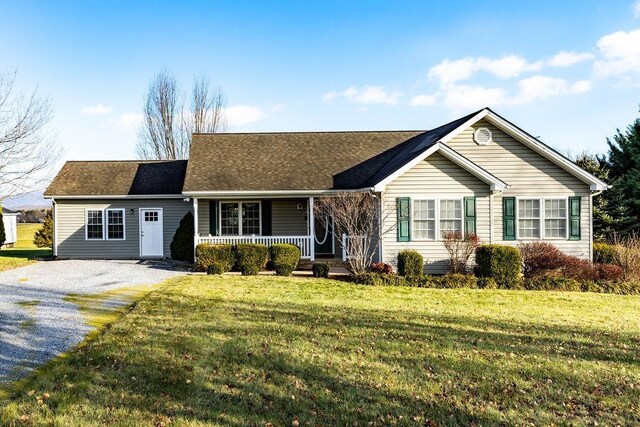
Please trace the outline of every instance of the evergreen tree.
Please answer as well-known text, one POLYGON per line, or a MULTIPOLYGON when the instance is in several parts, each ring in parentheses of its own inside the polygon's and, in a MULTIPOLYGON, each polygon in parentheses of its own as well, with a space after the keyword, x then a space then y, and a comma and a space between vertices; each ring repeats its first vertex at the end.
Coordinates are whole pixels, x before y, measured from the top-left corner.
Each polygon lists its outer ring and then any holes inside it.
POLYGON ((176 231, 170 246, 171 254, 172 259, 182 261, 193 262, 194 252, 194 218, 191 212, 188 212, 179 223, 179 226, 176 231))
POLYGON ((53 211, 49 210, 46 215, 43 223, 41 228, 35 233, 34 237, 33 242, 37 247, 42 248, 52 248, 53 244, 53 221, 52 212, 53 211))
POLYGON ((613 209, 612 216, 617 215, 619 226, 616 231, 623 233, 627 233, 640 230, 640 118, 637 118, 627 129, 624 133, 618 129, 612 140, 608 138, 607 142, 609 147, 608 160, 609 174, 611 178, 609 183, 614 186, 609 192, 610 205, 613 209))

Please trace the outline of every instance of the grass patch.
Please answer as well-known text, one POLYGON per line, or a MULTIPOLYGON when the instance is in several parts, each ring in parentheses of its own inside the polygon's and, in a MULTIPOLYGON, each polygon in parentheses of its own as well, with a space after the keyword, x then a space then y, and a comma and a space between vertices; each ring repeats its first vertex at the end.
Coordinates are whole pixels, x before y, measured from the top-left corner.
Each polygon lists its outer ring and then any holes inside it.
POLYGON ((41 301, 37 300, 32 300, 28 301, 20 301, 16 303, 18 305, 26 309, 33 309, 40 305, 41 303, 41 301))
POLYGON ((33 263, 38 259, 46 258, 52 256, 52 251, 49 249, 2 249, 0 252, 0 271, 3 271, 28 265, 33 263))
POLYGON ((38 249, 33 243, 34 236, 37 231, 43 226, 39 223, 17 223, 17 240, 15 248, 18 249, 38 249))
POLYGON ((148 294, 101 335, 25 380, 0 406, 0 424, 87 426, 185 425, 352 425, 429 424, 428 419, 437 425, 568 424, 634 425, 640 423, 640 334, 639 297, 580 293, 417 289, 413 288, 365 287, 330 280, 280 277, 188 276, 169 280, 166 285, 148 294))

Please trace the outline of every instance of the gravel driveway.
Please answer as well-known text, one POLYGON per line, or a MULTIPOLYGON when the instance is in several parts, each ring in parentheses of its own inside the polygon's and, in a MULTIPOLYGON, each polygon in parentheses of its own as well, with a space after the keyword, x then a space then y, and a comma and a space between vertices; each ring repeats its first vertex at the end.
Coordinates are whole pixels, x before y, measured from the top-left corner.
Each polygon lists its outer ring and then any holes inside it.
MULTIPOLYGON (((171 263, 158 261, 111 261, 65 260, 42 262, 0 273, 0 382, 14 380, 40 364, 81 342, 90 329, 77 305, 63 299, 70 294, 96 294, 131 286, 155 284, 171 277, 186 273, 177 269, 171 263)), ((124 304, 115 297, 104 302, 109 305, 124 304)))

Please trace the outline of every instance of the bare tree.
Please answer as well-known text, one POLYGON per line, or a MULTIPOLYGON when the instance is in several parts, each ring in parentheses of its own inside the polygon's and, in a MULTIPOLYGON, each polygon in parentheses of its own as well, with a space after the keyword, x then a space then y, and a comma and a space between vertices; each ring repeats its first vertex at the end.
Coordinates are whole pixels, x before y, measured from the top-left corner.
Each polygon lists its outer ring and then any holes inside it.
POLYGON ((187 107, 183 94, 178 85, 176 77, 172 73, 165 69, 158 74, 151 83, 146 95, 143 109, 144 117, 143 123, 139 131, 139 137, 137 145, 137 152, 140 159, 184 159, 188 157, 193 132, 220 132, 226 129, 225 111, 226 107, 226 98, 221 88, 211 89, 206 75, 195 79, 191 95, 191 101, 187 107))
POLYGON ((51 168, 59 157, 60 151, 55 142, 55 136, 47 129, 53 114, 50 98, 41 96, 37 87, 27 94, 16 93, 15 82, 17 71, 0 74, 0 199, 21 191, 32 189, 45 182, 50 176, 51 168))
POLYGON ((327 197, 318 199, 314 205, 315 218, 332 231, 334 238, 341 240, 344 233, 348 236, 347 247, 342 249, 347 251, 350 270, 353 274, 360 274, 368 270, 379 247, 382 236, 385 231, 380 227, 384 222, 385 213, 380 208, 380 199, 374 194, 370 192, 359 192, 353 193, 343 192, 327 197), (328 227, 332 217, 333 218, 334 228, 328 227))

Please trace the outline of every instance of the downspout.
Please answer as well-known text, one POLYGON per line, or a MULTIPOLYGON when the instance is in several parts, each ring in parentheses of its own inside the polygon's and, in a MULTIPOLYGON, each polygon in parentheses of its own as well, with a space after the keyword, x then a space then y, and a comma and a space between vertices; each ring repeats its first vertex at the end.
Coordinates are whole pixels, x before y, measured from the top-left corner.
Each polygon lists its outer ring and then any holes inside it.
POLYGON ((58 253, 58 246, 57 241, 58 231, 57 233, 58 228, 57 223, 58 225, 57 204, 54 198, 52 198, 52 202, 53 226, 53 258, 57 257, 58 253))

